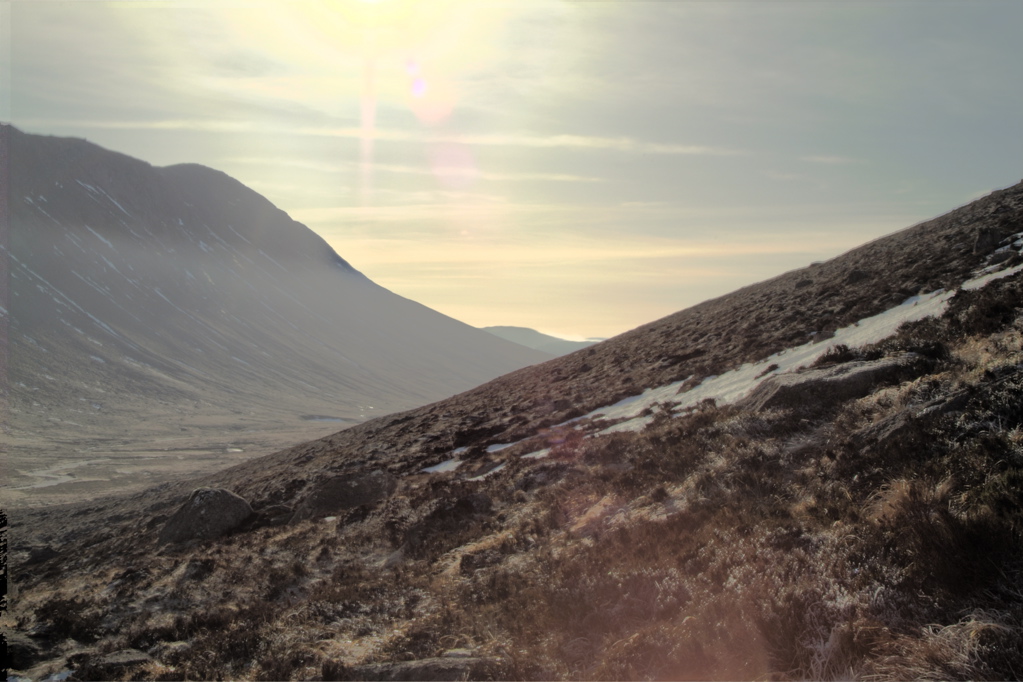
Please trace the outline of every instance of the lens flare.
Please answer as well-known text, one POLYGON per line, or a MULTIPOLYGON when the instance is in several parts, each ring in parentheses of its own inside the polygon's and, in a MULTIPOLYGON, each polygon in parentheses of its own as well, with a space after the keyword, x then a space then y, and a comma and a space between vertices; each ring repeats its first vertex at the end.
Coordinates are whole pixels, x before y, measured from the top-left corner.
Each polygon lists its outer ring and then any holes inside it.
POLYGON ((376 66, 372 58, 367 58, 364 67, 363 89, 360 102, 360 203, 364 206, 370 205, 372 201, 373 143, 375 127, 376 109, 375 78, 376 66))
POLYGON ((479 175, 471 148, 464 144, 449 142, 431 144, 428 152, 429 162, 432 173, 441 185, 449 189, 465 189, 472 185, 479 175))
POLYGON ((410 89, 409 107, 421 122, 431 125, 437 125, 448 119, 454 110, 458 100, 456 87, 452 82, 439 78, 418 78, 413 80, 410 89))

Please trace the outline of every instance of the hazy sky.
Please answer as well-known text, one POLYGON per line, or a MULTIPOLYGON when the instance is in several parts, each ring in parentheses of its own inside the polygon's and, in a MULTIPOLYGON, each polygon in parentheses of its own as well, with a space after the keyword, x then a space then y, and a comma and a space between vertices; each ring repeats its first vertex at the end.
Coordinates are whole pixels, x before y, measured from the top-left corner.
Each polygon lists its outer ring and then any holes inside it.
POLYGON ((28 132, 78 136, 159 165, 193 161, 225 170, 328 239, 338 253, 379 284, 473 325, 520 324, 562 336, 609 336, 752 282, 822 259, 947 210, 1023 177, 1022 1, 789 2, 595 2, 451 0, 337 0, 62 2, 15 0, 0 6, 0 79, 0 116, 28 132))

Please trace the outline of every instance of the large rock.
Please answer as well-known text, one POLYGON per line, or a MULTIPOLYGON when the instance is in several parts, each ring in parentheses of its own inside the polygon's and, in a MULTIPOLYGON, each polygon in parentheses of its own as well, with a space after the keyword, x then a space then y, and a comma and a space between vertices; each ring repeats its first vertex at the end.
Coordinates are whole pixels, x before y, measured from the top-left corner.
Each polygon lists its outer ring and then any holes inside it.
POLYGON ((828 367, 811 369, 772 376, 764 381, 739 403, 739 407, 753 411, 775 408, 793 408, 800 407, 815 410, 825 408, 839 402, 868 395, 877 387, 903 380, 915 375, 922 364, 922 358, 914 353, 906 353, 899 356, 883 358, 875 361, 855 361, 828 367))
POLYGON ((193 491, 188 499, 166 523, 160 533, 159 540, 164 543, 177 543, 192 540, 207 540, 219 537, 238 527, 252 516, 253 510, 245 499, 225 489, 201 488, 193 491))
POLYGON ((390 473, 380 470, 369 473, 348 474, 327 479, 318 483, 298 506, 290 523, 331 515, 360 506, 374 504, 390 495, 397 487, 397 481, 390 473))

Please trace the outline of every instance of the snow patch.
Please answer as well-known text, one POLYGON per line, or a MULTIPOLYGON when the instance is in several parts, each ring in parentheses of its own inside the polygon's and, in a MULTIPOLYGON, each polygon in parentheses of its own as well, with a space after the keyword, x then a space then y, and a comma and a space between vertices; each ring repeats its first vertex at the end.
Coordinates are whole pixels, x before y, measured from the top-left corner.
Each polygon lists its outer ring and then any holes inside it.
POLYGON ((546 458, 551 452, 550 448, 546 448, 541 450, 525 454, 520 457, 523 459, 539 459, 546 458))
POLYGON ((602 433, 643 430, 654 417, 640 414, 660 403, 670 403, 681 409, 694 407, 703 400, 712 399, 718 404, 730 404, 742 399, 771 374, 791 371, 808 366, 835 346, 843 344, 851 348, 864 346, 884 339, 893 334, 901 324, 942 314, 954 292, 938 291, 911 297, 898 306, 839 330, 825 343, 810 342, 801 346, 781 351, 757 363, 748 363, 717 376, 708 377, 700 385, 679 394, 686 380, 647 390, 640 395, 627 398, 613 405, 594 410, 584 417, 614 420, 627 420, 605 429, 602 433))
POLYGON ((1010 276, 1022 270, 1023 270, 1023 264, 989 273, 964 282, 960 287, 964 290, 975 290, 981 288, 990 282, 999 279, 1010 276))
POLYGON ((438 464, 422 469, 422 472, 427 473, 443 473, 456 470, 463 462, 458 459, 450 459, 438 464))

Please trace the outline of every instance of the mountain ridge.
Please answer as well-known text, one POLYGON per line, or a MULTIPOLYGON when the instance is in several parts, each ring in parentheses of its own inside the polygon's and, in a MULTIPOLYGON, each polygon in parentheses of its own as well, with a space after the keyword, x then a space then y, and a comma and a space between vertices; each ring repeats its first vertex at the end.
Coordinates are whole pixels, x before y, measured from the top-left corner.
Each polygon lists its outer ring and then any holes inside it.
POLYGON ((568 340, 542 333, 530 328, 515 326, 494 326, 482 327, 482 329, 501 338, 556 356, 564 355, 594 345, 599 340, 590 340, 581 342, 568 340))
POLYGON ((174 457, 196 455, 204 468, 271 451, 302 433, 324 433, 326 427, 301 417, 320 414, 350 423, 447 396, 547 356, 510 344, 384 289, 356 270, 316 234, 228 174, 192 163, 159 168, 80 140, 29 135, 7 127, 10 162, 10 236, 5 255, 11 263, 9 375, 13 433, 19 454, 13 485, 54 498, 113 485, 116 469, 140 465, 129 461, 131 452, 143 452, 154 466, 120 478, 118 485, 147 485, 170 465, 162 442, 173 442, 174 457), (83 460, 77 449, 94 453, 72 479, 54 484, 53 467, 83 460))

